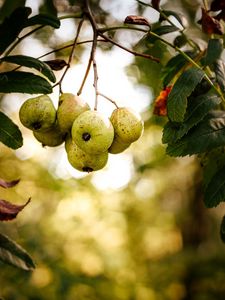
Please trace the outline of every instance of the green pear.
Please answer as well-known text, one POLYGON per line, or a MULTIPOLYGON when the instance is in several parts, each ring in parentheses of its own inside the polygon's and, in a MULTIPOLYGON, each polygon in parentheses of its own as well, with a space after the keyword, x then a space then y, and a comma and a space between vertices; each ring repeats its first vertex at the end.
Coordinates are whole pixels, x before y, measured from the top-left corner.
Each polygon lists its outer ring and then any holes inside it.
POLYGON ((64 142, 65 138, 65 134, 62 134, 57 124, 55 126, 51 127, 48 131, 44 132, 34 131, 33 132, 34 137, 44 146, 55 147, 60 145, 64 142))
POLYGON ((109 119, 105 116, 96 111, 86 111, 79 115, 75 120, 72 126, 72 131, 71 129, 72 138, 78 146, 80 148, 84 151, 91 154, 98 154, 107 151, 111 145, 113 141, 114 135, 114 130, 112 125, 109 119))
POLYGON ((122 142, 118 135, 114 135, 114 137, 113 142, 108 150, 109 153, 113 154, 117 154, 122 152, 126 150, 130 145, 130 143, 126 143, 122 142))
POLYGON ((67 154, 68 160, 73 167, 79 171, 88 172, 96 171, 102 169, 106 164, 108 160, 108 153, 107 151, 99 154, 90 154, 85 152, 77 146, 75 142, 73 141, 71 137, 66 138, 65 147, 67 154))
POLYGON ((37 97, 31 98, 25 101, 22 105, 19 111, 19 117, 22 124, 26 127, 34 131, 38 131, 43 132, 48 130, 54 125, 56 118, 56 110, 54 106, 52 101, 48 95, 42 95, 37 97))
POLYGON ((121 142, 128 144, 133 142, 140 138, 142 134, 144 126, 142 121, 140 115, 131 109, 127 107, 122 107, 114 110, 110 118, 112 124, 114 128, 115 134, 116 135, 120 138, 121 142))
POLYGON ((78 116, 85 111, 90 110, 90 108, 88 104, 82 100, 79 96, 69 93, 64 93, 60 95, 59 100, 59 105, 57 111, 57 118, 59 126, 59 127, 62 133, 66 133, 70 131, 73 123, 74 121, 77 117, 78 116))

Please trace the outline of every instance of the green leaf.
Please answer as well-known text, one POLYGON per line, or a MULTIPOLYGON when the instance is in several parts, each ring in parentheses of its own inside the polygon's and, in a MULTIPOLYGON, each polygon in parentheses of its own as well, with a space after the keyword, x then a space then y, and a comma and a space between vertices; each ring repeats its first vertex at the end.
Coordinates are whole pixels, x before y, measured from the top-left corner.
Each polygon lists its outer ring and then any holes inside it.
POLYGON ((0 54, 1 54, 7 49, 10 44, 14 42, 17 37, 24 27, 24 25, 26 22, 32 10, 28 7, 20 7, 15 10, 14 10, 10 16, 5 18, 3 22, 0 26, 0 41, 1 39, 0 48, 0 54))
POLYGON ((3 61, 15 64, 22 66, 27 66, 25 67, 33 68, 37 70, 48 78, 50 81, 55 82, 56 80, 55 75, 47 64, 35 58, 28 56, 20 55, 16 55, 14 56, 10 56, 4 57, 0 60, 3 61))
POLYGON ((34 263, 32 259, 29 255, 22 247, 6 236, 2 234, 0 234, 0 260, 1 260, 5 263, 12 265, 24 270, 29 271, 33 270, 35 267, 34 263))
POLYGON ((222 53, 223 49, 223 40, 221 39, 210 39, 209 41, 207 50, 206 55, 202 60, 203 65, 207 66, 208 65, 212 65, 215 61, 219 59, 222 53))
POLYGON ((39 12, 43 14, 46 14, 51 15, 57 17, 57 7, 56 9, 54 2, 56 1, 52 0, 43 0, 42 3, 42 4, 39 8, 39 12))
POLYGON ((25 6, 25 2, 27 1, 23 0, 16 0, 18 1, 12 0, 5 0, 2 6, 1 5, 0 14, 0 19, 1 21, 6 17, 10 15, 16 8, 25 6))
MULTIPOLYGON (((175 11, 167 10, 162 10, 162 14, 163 13, 167 16, 173 16, 184 28, 183 20, 182 22, 182 17, 177 13, 175 11)), ((161 19, 159 20, 164 19, 162 15, 160 18, 161 19)))
POLYGON ((192 67, 187 70, 181 74, 181 75, 175 83, 169 95, 168 100, 167 106, 168 114, 169 119, 174 122, 182 122, 184 119, 185 114, 187 106, 187 97, 190 96, 193 91, 197 85, 202 79, 204 76, 204 72, 196 67, 192 67))
POLYGON ((10 72, 0 73, 0 93, 10 93, 15 92, 19 93, 38 94, 47 94, 52 92, 52 88, 48 81, 45 79, 39 76, 26 72, 18 72, 12 71, 10 72))
POLYGON ((225 65, 223 61, 224 60, 216 60, 218 61, 214 62, 214 71, 216 76, 216 80, 218 83, 223 93, 224 91, 225 93, 225 65))
POLYGON ((188 132, 188 134, 176 142, 168 145, 167 150, 167 154, 174 156, 182 156, 196 154, 201 153, 212 150, 214 148, 219 147, 225 145, 225 112, 221 111, 211 111, 198 125, 188 132))
MULTIPOLYGON (((180 54, 178 54, 170 59, 167 63, 163 69, 162 74, 163 86, 167 86, 171 81, 178 73, 187 63, 186 57, 185 59, 184 56, 180 54)), ((187 51, 185 52, 189 57, 194 58, 196 55, 196 53, 192 51, 187 51)))
POLYGON ((204 192, 204 202, 206 206, 206 207, 211 208, 216 206, 221 202, 225 200, 225 166, 223 166, 213 177, 212 179, 207 186, 204 192))
POLYGON ((38 14, 28 19, 25 25, 25 27, 27 27, 35 25, 41 25, 50 26, 54 28, 59 28, 60 26, 60 20, 56 17, 52 15, 42 14, 38 14))
POLYGON ((187 111, 185 115, 184 122, 180 124, 174 124, 173 122, 169 121, 165 126, 163 131, 163 135, 162 142, 165 143, 173 143, 184 136, 192 127, 197 125, 206 116, 209 111, 213 109, 220 104, 221 100, 219 96, 207 94, 206 95, 202 95, 196 98, 192 97, 190 98, 188 102, 187 111))
MULTIPOLYGON (((152 28, 152 32, 153 32, 158 35, 160 36, 163 35, 177 31, 181 30, 177 27, 173 25, 163 25, 158 27, 157 27, 153 29, 152 28)), ((157 39, 158 38, 154 36, 150 36, 149 34, 148 39, 148 43, 154 43, 157 39)))
POLYGON ((222 221, 220 227, 220 235, 221 239, 225 244, 225 215, 222 219, 222 221))
POLYGON ((17 125, 12 122, 10 118, 7 117, 4 113, 0 112, 0 141, 10 148, 15 149, 20 148, 23 144, 23 140, 22 135, 17 125))

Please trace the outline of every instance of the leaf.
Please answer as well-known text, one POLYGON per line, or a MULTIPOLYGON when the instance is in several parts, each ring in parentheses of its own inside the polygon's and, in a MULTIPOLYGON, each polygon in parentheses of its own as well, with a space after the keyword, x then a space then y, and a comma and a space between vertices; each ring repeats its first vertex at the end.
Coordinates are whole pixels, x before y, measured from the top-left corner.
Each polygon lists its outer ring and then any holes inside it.
POLYGON ((212 111, 195 127, 185 136, 176 142, 168 145, 167 150, 167 154, 174 156, 182 156, 196 154, 201 153, 212 150, 217 147, 224 146, 225 144, 225 112, 221 111, 212 111))
POLYGON ((157 10, 159 10, 159 8, 160 0, 152 0, 151 3, 153 8, 157 10))
MULTIPOLYGON (((52 0, 45 0, 41 2, 43 3, 42 4, 39 8, 40 13, 51 15, 57 17, 57 7, 56 9, 54 2, 56 1, 52 0)), ((78 0, 74 0, 76 1, 78 0)))
POLYGON ((52 70, 58 71, 63 69, 67 64, 65 61, 66 60, 60 59, 53 59, 55 60, 44 61, 46 65, 47 64, 52 70))
POLYGON ((16 218, 18 213, 30 202, 30 197, 27 202, 23 205, 15 205, 5 200, 1 200, 0 198, 0 221, 6 221, 11 220, 16 218))
MULTIPOLYGON (((177 12, 169 10, 162 10, 162 13, 166 15, 167 16, 172 16, 184 27, 183 21, 182 18, 184 18, 180 16, 177 12)), ((161 14, 160 19, 160 21, 164 20, 163 16, 161 14)))
POLYGON ((5 180, 0 178, 0 186, 4 188, 9 188, 13 187, 18 184, 20 180, 19 179, 17 180, 9 181, 5 181, 5 180))
POLYGON ((4 262, 15 266, 19 268, 24 270, 29 271, 35 268, 35 267, 34 263, 32 259, 24 249, 19 245, 7 237, 7 236, 0 234, 0 259, 4 262))
POLYGON ((41 77, 28 72, 10 71, 11 72, 0 73, 0 93, 10 93, 15 92, 19 93, 38 94, 47 94, 52 92, 52 88, 48 81, 41 77))
POLYGON ((60 26, 60 21, 56 16, 45 14, 39 14, 32 17, 27 20, 24 27, 27 27, 35 25, 41 25, 50 26, 54 28, 59 28, 60 26))
POLYGON ((215 1, 212 1, 210 9, 211 11, 215 11, 224 10, 225 8, 225 1, 217 0, 213 0, 215 1))
POLYGON ((10 56, 4 57, 0 60, 3 61, 27 67, 36 69, 37 70, 44 75, 51 81, 54 83, 56 80, 56 79, 54 74, 47 64, 43 62, 38 59, 29 56, 21 55, 13 55, 15 56, 10 56))
POLYGON ((3 22, 0 26, 0 41, 1 39, 0 48, 0 54, 2 54, 8 47, 12 42, 14 42, 17 37, 23 28, 32 10, 28 7, 20 7, 15 10, 14 10, 10 16, 5 18, 3 22))
POLYGON ((204 192, 204 202, 206 206, 206 207, 211 208, 216 206, 221 202, 225 200, 225 166, 223 166, 213 177, 209 184, 207 186, 204 192))
POLYGON ((0 112, 0 141, 7 146, 13 149, 15 149, 20 148, 23 144, 23 140, 22 135, 17 125, 13 123, 11 119, 7 117, 4 113, 0 112))
POLYGON ((142 17, 143 16, 130 15, 126 17, 124 23, 125 24, 141 25, 143 25, 150 26, 150 25, 146 18, 142 17))
POLYGON ((25 2, 27 1, 23 0, 16 0, 18 1, 12 0, 5 0, 2 6, 1 5, 0 14, 0 19, 1 21, 6 17, 10 15, 16 8, 25 6, 25 2))
POLYGON ((220 235, 221 239, 225 244, 225 215, 222 219, 222 221, 220 227, 220 235))
POLYGON ((225 93, 225 66, 224 61, 220 59, 215 62, 214 63, 214 70, 216 77, 216 81, 217 81, 219 86, 223 93, 224 91, 225 93))
POLYGON ((192 127, 197 125, 207 114, 210 110, 214 109, 216 106, 220 104, 221 100, 218 96, 208 94, 210 95, 203 95, 199 96, 196 98, 191 98, 188 102, 187 113, 186 111, 184 122, 180 124, 174 124, 173 122, 169 121, 165 126, 163 132, 162 142, 165 143, 173 143, 184 136, 192 127))
POLYGON ((171 121, 176 122, 181 122, 183 121, 187 106, 187 98, 192 92, 200 81, 201 81, 204 76, 204 72, 202 70, 195 68, 197 67, 192 67, 187 70, 181 74, 181 75, 175 83, 169 95, 168 100, 167 108, 168 112, 168 116, 171 121))
MULTIPOLYGON (((158 35, 160 36, 166 34, 170 33, 181 30, 177 27, 173 25, 163 25, 153 29, 152 32, 153 32, 158 35)), ((153 44, 154 44, 157 39, 158 41, 158 38, 154 36, 148 35, 148 43, 153 44)))
POLYGON ((210 35, 213 34, 223 35, 224 34, 224 30, 222 26, 219 21, 209 15, 207 11, 203 8, 202 9, 202 17, 201 21, 202 27, 203 32, 204 32, 210 35))
POLYGON ((210 39, 209 41, 207 50, 206 55, 202 60, 203 65, 208 66, 206 65, 210 65, 220 58, 221 55, 223 50, 223 40, 221 39, 210 39))

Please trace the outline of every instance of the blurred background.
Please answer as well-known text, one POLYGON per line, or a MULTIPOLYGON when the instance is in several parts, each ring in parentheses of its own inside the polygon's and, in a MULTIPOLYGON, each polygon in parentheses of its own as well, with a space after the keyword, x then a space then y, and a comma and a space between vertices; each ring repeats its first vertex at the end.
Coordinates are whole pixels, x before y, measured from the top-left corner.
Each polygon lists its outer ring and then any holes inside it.
MULTIPOLYGON (((128 48, 160 57, 160 64, 142 58, 138 58, 108 43, 99 43, 96 55, 99 79, 99 90, 116 101, 118 105, 131 107, 141 114, 145 123, 145 130, 143 136, 123 153, 110 156, 107 166, 102 170, 92 174, 84 174, 73 169, 68 163, 64 147, 44 148, 34 138, 31 132, 23 127, 19 121, 18 110, 22 103, 31 96, 23 94, 10 94, 1 96, 1 109, 13 118, 23 132, 24 146, 15 152, 0 144, 0 177, 9 180, 20 178, 20 184, 9 190, 1 190, 1 198, 20 204, 31 197, 31 202, 13 222, 0 223, 0 231, 15 240, 29 252, 35 261, 36 269, 31 272, 22 271, 10 266, 0 263, 0 298, 7 300, 179 300, 200 300, 225 299, 225 267, 224 246, 219 237, 219 228, 223 212, 221 206, 215 209, 206 209, 203 203, 201 185, 201 169, 197 159, 188 157, 176 159, 165 156, 165 146, 161 143, 162 127, 166 121, 164 117, 153 116, 152 103, 162 88, 161 75, 163 66, 175 53, 159 42, 149 45, 142 41, 143 33, 120 30, 111 34, 114 39, 128 48)), ((54 30, 47 27, 37 32, 20 43, 14 52, 39 57, 50 51, 71 43, 76 33, 77 19, 61 19, 61 29, 54 30)), ((142 15, 152 23, 158 22, 158 15, 153 9, 139 4, 134 0, 121 1, 117 0, 91 0, 91 5, 101 27, 122 24, 127 15, 142 15)), ((201 1, 175 0, 161 2, 164 8, 174 10, 184 16, 187 27, 187 34, 203 48, 205 38, 196 22, 199 17, 201 1)), ((90 42, 77 47, 72 65, 67 73, 62 86, 64 92, 77 93, 86 69, 91 47, 90 42)), ((77 1, 58 0, 53 2, 58 11, 58 17, 72 14, 77 11, 77 1)), ((25 5, 32 8, 33 16, 39 12, 52 12, 52 1, 28 0, 25 5)), ((93 74, 92 69, 81 96, 93 107, 94 103, 93 74)), ((109 116, 114 108, 106 99, 99 98, 98 110, 109 116)), ((91 26, 86 20, 78 41, 84 41, 92 38, 91 26)), ((56 58, 68 59, 70 47, 41 58, 45 60, 56 58)), ((57 107, 59 92, 56 87, 51 97, 57 107)), ((174 32, 165 37, 172 41, 175 37, 174 32)), ((56 75, 59 80, 63 71, 57 71, 56 75)))

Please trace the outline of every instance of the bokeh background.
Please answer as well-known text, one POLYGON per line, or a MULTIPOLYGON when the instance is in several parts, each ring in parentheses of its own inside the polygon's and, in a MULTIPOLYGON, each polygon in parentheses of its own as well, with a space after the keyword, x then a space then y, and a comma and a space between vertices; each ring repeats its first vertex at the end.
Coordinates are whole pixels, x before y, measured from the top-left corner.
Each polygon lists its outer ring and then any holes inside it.
MULTIPOLYGON (((0 223, 0 231, 18 242, 30 253, 36 263, 36 269, 31 272, 22 271, 10 266, 0 263, 0 298, 7 300, 159 300, 200 300, 225 299, 225 265, 224 246, 219 237, 219 228, 224 209, 222 205, 213 209, 204 208, 201 184, 201 168, 196 158, 173 159, 165 155, 165 148, 161 141, 162 127, 166 120, 153 115, 152 102, 162 88, 161 77, 162 67, 175 53, 159 42, 149 46, 142 42, 143 33, 131 32, 121 30, 113 33, 113 38, 125 46, 143 52, 157 55, 161 60, 160 64, 141 58, 136 58, 132 55, 111 45, 100 43, 96 55, 99 77, 99 90, 116 101, 120 105, 130 106, 141 114, 145 123, 145 131, 142 137, 122 154, 111 155, 108 164, 103 170, 87 175, 74 170, 67 161, 66 155, 63 145, 53 149, 42 147, 34 138, 31 132, 22 126, 18 118, 19 106, 31 95, 19 94, 1 95, 1 109, 12 117, 23 132, 24 144, 21 149, 13 151, 0 144, 0 177, 8 180, 20 178, 20 184, 9 190, 0 190, 1 198, 20 204, 31 197, 32 201, 13 222, 0 223)), ((13 52, 37 57, 71 42, 76 33, 77 21, 73 19, 62 19, 60 29, 56 30, 45 28, 26 39, 13 52)), ((143 15, 152 23, 157 22, 158 16, 154 10, 139 4, 134 0, 121 1, 117 0, 94 0, 90 2, 102 27, 122 24, 127 15, 143 15)), ((175 0, 161 2, 165 8, 181 13, 187 22, 187 34, 204 48, 205 38, 196 22, 199 16, 201 1, 175 0)), ((81 83, 89 57, 91 45, 87 43, 77 47, 73 63, 66 76, 62 86, 64 92, 76 93, 81 83)), ((54 1, 59 16, 73 14, 77 9, 77 1, 63 1, 54 1)), ((31 7, 34 15, 40 12, 51 12, 51 1, 28 0, 26 5, 31 7)), ((94 103, 93 74, 92 70, 81 96, 93 107, 94 103)), ((109 116, 114 108, 112 104, 100 98, 98 109, 109 116)), ((92 31, 87 21, 78 40, 84 41, 92 38, 92 31)), ((67 59, 70 48, 47 56, 43 59, 61 58, 67 59)), ((51 96, 56 106, 59 92, 56 88, 51 96)), ((168 34, 166 38, 173 41, 175 34, 168 34)), ((62 70, 56 73, 58 80, 62 74, 62 70)))

